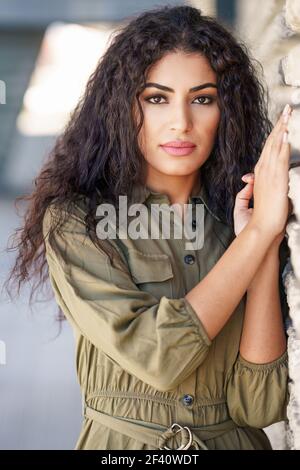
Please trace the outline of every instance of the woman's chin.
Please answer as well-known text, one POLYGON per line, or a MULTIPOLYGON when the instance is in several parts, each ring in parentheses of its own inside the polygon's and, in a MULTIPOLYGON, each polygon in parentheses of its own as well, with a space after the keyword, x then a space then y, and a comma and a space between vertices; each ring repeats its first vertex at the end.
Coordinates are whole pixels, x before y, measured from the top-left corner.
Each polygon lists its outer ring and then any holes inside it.
POLYGON ((194 161, 193 164, 189 164, 186 162, 180 161, 182 162, 169 162, 168 164, 164 165, 160 165, 160 167, 156 166, 157 170, 158 170, 162 173, 166 174, 170 176, 180 176, 189 175, 194 172, 198 170, 201 165, 195 166, 195 165, 194 161))

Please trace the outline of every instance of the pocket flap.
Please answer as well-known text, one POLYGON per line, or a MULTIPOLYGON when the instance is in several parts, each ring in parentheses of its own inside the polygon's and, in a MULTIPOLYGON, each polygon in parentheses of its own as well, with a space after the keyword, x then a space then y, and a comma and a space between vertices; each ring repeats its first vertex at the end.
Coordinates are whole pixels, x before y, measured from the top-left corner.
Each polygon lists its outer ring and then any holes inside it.
POLYGON ((134 249, 129 249, 129 254, 128 261, 132 277, 134 282, 138 283, 149 282, 160 282, 172 278, 173 274, 172 265, 168 255, 164 254, 150 254, 144 253, 134 249))

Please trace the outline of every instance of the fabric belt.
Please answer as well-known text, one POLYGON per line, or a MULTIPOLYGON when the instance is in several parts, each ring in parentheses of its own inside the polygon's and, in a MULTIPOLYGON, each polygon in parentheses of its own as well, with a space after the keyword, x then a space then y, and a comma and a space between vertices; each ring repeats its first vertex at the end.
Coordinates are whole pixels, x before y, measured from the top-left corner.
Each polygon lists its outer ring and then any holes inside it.
POLYGON ((203 441, 218 437, 231 430, 237 428, 237 424, 230 419, 218 424, 201 427, 189 427, 175 423, 169 427, 163 426, 149 422, 122 417, 112 416, 94 409, 86 405, 84 407, 84 416, 101 424, 115 431, 126 435, 140 442, 144 443, 161 450, 169 450, 173 449, 178 450, 185 450, 191 448, 205 450, 209 450, 203 441), (179 447, 167 447, 166 444, 168 440, 178 434, 180 432, 181 444, 179 447))

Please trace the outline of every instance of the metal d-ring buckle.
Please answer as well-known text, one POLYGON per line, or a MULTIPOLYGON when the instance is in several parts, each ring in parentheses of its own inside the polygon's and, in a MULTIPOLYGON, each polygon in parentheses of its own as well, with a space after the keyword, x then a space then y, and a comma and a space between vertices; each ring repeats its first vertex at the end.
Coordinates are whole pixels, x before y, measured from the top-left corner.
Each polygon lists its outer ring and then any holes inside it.
MULTIPOLYGON (((184 429, 186 429, 188 431, 189 435, 189 442, 185 445, 183 444, 176 449, 174 450, 184 450, 188 449, 191 445, 193 440, 191 431, 190 430, 187 426, 182 427, 182 426, 174 422, 170 428, 173 432, 173 427, 176 426, 180 427, 179 428, 174 434, 175 435, 179 432, 180 432, 184 429)), ((160 450, 166 449, 167 450, 173 450, 165 445, 162 449, 161 447, 160 450)))

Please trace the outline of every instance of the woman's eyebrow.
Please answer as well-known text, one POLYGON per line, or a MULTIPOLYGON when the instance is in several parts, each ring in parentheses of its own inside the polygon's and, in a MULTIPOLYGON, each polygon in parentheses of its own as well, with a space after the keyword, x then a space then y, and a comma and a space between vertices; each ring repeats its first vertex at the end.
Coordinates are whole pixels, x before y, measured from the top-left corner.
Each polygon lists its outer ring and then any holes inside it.
MULTIPOLYGON (((145 84, 145 88, 152 87, 154 87, 165 91, 174 92, 174 89, 171 88, 157 83, 152 82, 148 82, 145 84)), ((217 88, 217 85, 213 83, 208 82, 191 88, 188 92, 192 92, 200 90, 206 88, 212 87, 217 88)))

